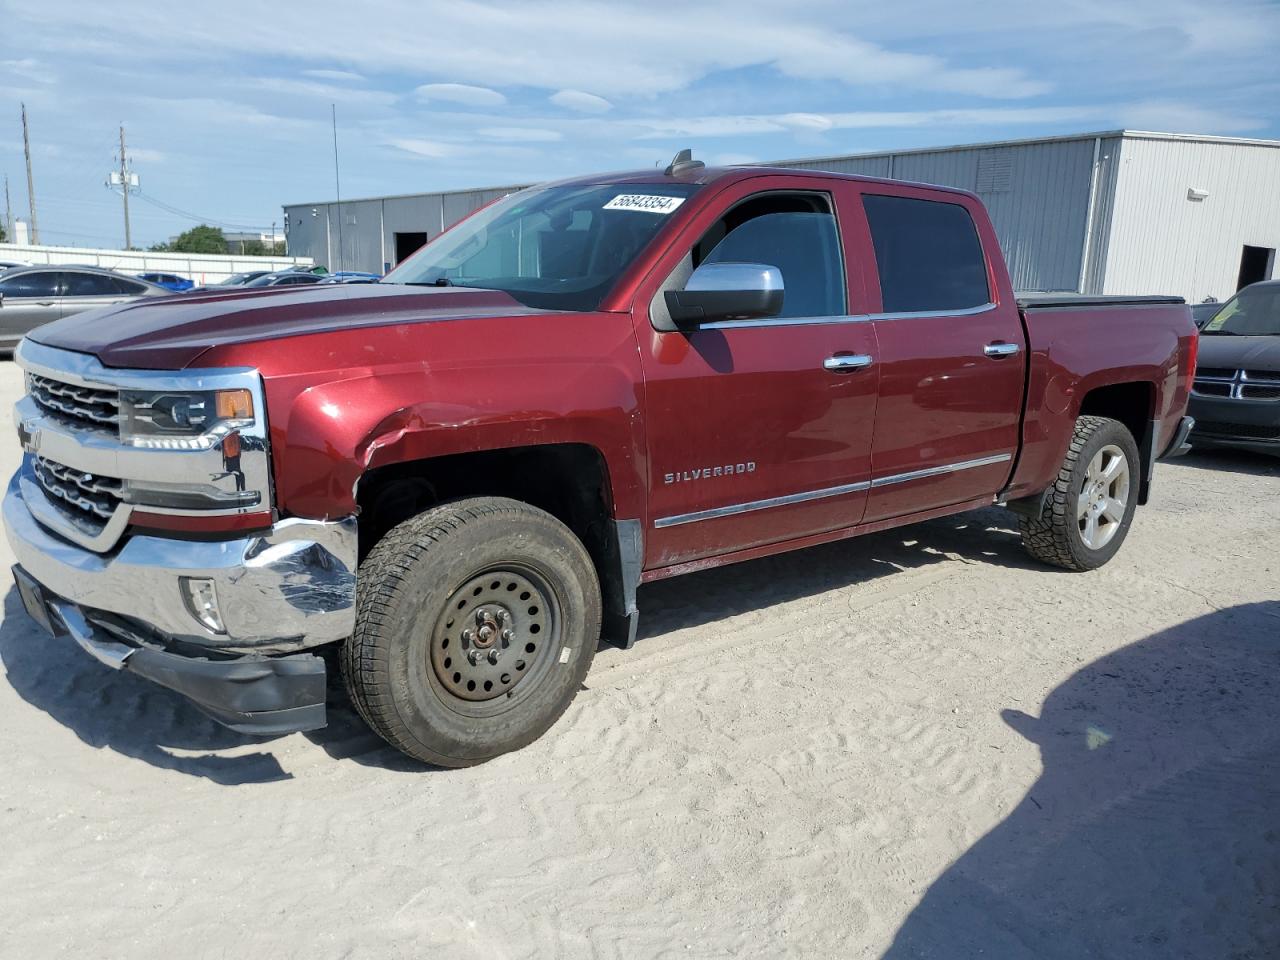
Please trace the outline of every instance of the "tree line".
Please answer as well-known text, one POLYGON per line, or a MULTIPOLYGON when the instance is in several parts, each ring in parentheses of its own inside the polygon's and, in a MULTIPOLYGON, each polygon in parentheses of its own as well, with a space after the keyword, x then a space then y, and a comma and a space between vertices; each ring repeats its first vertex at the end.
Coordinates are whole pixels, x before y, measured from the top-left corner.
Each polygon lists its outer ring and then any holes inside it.
POLYGON ((248 256, 261 256, 284 255, 286 246, 282 243, 265 243, 258 239, 230 242, 226 238, 221 228, 205 225, 200 225, 184 232, 168 242, 154 244, 149 249, 153 252, 167 252, 201 254, 238 254, 248 256))

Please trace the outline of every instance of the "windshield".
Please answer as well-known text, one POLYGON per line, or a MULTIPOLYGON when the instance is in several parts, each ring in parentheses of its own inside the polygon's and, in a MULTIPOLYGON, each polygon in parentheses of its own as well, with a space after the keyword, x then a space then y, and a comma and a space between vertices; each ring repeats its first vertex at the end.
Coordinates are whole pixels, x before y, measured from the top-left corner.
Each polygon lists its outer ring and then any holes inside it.
POLYGON ((1280 336, 1280 284, 1259 284, 1241 291, 1224 305, 1204 326, 1202 333, 1207 335, 1280 336))
POLYGON ((698 185, 679 183, 611 185, 574 185, 527 190, 510 196, 464 220, 428 244, 385 277, 383 283, 476 287, 504 291, 528 307, 575 311, 594 310, 629 265, 657 233, 673 211, 698 189, 698 185))

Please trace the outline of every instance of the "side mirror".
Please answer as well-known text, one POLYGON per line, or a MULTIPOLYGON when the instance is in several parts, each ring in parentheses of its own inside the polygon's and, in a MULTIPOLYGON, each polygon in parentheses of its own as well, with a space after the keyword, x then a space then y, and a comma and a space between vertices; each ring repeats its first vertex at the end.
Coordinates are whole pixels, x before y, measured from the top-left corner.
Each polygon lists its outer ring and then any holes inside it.
POLYGON ((711 321, 766 318, 778 315, 783 308, 784 286, 781 270, 762 263, 704 263, 692 272, 683 290, 670 290, 665 293, 665 301, 672 320, 679 326, 693 326, 711 321))

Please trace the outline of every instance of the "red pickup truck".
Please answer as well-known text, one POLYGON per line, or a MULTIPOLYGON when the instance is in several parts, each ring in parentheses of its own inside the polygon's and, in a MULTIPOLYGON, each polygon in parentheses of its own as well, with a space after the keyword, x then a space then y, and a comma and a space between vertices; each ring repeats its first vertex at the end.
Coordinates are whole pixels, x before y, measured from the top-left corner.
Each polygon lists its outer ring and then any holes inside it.
POLYGON ((28 383, 15 415, 26 456, 2 504, 19 590, 29 613, 52 633, 68 635, 101 661, 173 688, 234 729, 273 734, 324 725, 326 647, 362 717, 391 744, 419 759, 449 766, 473 764, 529 743, 555 723, 581 686, 601 636, 627 647, 636 639, 638 585, 649 581, 989 505, 1015 510, 1030 553, 1070 571, 1095 568, 1113 556, 1150 491, 1155 461, 1184 449, 1197 337, 1188 309, 1178 298, 1015 298, 989 219, 976 196, 951 189, 823 173, 759 168, 708 169, 682 156, 665 170, 575 179, 518 192, 476 213, 433 241, 378 284, 205 293, 122 305, 37 328, 16 351, 28 383))

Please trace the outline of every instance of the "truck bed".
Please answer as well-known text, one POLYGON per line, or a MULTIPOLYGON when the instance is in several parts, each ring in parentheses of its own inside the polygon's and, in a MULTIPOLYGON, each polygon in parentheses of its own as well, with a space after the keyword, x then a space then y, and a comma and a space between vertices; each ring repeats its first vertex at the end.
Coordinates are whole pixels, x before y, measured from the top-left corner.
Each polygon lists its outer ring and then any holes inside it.
POLYGON ((1182 304, 1186 301, 1180 297, 1155 295, 1091 295, 1067 293, 1015 293, 1017 305, 1022 309, 1109 307, 1131 305, 1170 304, 1182 304))

